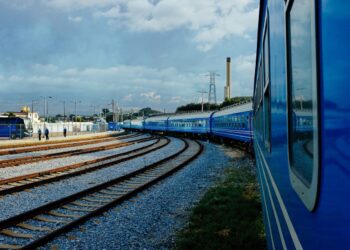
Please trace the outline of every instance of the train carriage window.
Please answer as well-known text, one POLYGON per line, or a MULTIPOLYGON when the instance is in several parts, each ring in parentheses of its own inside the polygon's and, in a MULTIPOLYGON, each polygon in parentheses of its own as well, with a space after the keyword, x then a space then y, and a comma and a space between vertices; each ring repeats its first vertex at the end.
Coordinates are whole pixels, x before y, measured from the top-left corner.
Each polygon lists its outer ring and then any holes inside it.
POLYGON ((287 47, 287 67, 288 101, 288 130, 289 160, 291 181, 294 188, 308 209, 312 211, 315 206, 317 195, 319 165, 318 158, 318 135, 319 131, 318 122, 318 106, 317 69, 315 5, 315 0, 299 0, 297 1, 289 1, 286 11, 287 47), (302 124, 301 119, 306 119, 310 121, 309 125, 302 124))
POLYGON ((271 151, 271 102, 270 93, 271 89, 270 78, 270 47, 269 42, 270 44, 269 33, 269 16, 267 13, 267 17, 266 19, 264 36, 263 45, 263 55, 264 61, 263 59, 264 65, 264 83, 263 98, 264 106, 263 110, 264 116, 264 144, 268 151, 271 151))

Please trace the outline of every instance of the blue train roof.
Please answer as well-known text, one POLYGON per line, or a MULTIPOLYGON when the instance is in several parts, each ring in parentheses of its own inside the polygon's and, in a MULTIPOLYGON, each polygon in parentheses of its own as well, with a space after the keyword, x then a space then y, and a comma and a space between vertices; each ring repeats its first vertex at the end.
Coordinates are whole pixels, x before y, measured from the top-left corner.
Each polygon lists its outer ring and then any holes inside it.
POLYGON ((188 119, 206 119, 210 118, 210 117, 213 112, 194 112, 196 113, 192 113, 176 114, 169 117, 169 121, 171 120, 188 119))
POLYGON ((229 107, 220 111, 214 113, 213 116, 214 117, 222 116, 225 115, 238 113, 252 111, 252 102, 247 102, 249 103, 246 103, 229 107))

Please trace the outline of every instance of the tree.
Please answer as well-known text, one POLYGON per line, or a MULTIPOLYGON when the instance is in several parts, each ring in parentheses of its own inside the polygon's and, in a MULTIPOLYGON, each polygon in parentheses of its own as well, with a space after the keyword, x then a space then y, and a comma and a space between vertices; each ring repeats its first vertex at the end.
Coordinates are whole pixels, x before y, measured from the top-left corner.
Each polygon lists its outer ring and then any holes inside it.
POLYGON ((107 114, 108 112, 109 114, 110 110, 106 108, 103 108, 102 111, 103 116, 106 116, 107 114))
POLYGON ((225 99, 225 101, 220 105, 220 109, 221 108, 235 104, 241 103, 244 102, 251 101, 252 99, 252 97, 248 96, 243 96, 241 97, 234 97, 229 99, 225 99))
MULTIPOLYGON (((220 105, 218 104, 214 104, 204 103, 203 108, 204 111, 211 111, 218 110, 224 107, 243 102, 251 101, 253 99, 252 98, 248 96, 244 96, 242 97, 236 97, 228 99, 227 99, 222 103, 220 105)), ((202 107, 202 104, 200 103, 191 103, 184 105, 177 108, 176 112, 182 112, 197 111, 201 111, 202 107)))
MULTIPOLYGON (((178 107, 176 111, 176 112, 180 112, 197 111, 201 111, 202 109, 202 104, 200 103, 191 103, 186 105, 178 107)), ((219 107, 219 105, 215 104, 204 103, 203 108, 204 111, 217 110, 219 107)))

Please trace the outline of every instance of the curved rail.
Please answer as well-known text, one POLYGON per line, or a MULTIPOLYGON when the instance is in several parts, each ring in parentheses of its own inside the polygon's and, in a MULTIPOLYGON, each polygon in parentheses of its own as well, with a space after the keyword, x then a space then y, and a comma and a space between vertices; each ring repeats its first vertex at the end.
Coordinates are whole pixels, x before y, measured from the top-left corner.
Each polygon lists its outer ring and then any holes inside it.
POLYGON ((85 140, 83 141, 74 142, 67 141, 53 144, 45 145, 38 145, 31 147, 25 147, 15 148, 7 150, 2 150, 0 151, 0 155, 11 155, 30 152, 45 151, 43 150, 57 149, 73 147, 94 144, 116 140, 127 139, 139 136, 139 134, 130 134, 132 135, 127 135, 102 138, 85 140))
POLYGON ((25 142, 18 144, 4 145, 0 145, 0 150, 4 149, 17 148, 32 146, 45 145, 53 144, 57 144, 71 142, 85 141, 99 139, 113 137, 117 137, 127 135, 126 131, 122 133, 109 135, 106 135, 92 136, 85 138, 70 138, 63 140, 44 141, 29 142, 25 142))
POLYGON ((78 155, 97 152, 107 150, 133 145, 133 144, 147 140, 148 140, 155 137, 150 136, 150 137, 139 139, 134 140, 126 142, 120 142, 108 145, 102 146, 97 146, 89 148, 80 149, 76 149, 62 152, 56 153, 47 154, 35 156, 28 156, 11 159, 5 160, 0 160, 0 168, 14 167, 19 165, 24 164, 39 162, 50 160, 58 158, 63 158, 78 155))
POLYGON ((0 180, 0 196, 29 189, 35 187, 73 177, 102 169, 130 160, 137 158, 162 148, 169 144, 170 140, 166 138, 162 139, 157 139, 154 143, 135 149, 129 150, 125 152, 88 161, 81 162, 53 169, 20 176, 2 180, 0 180))
POLYGON ((9 242, 0 244, 0 248, 25 249, 31 249, 36 248, 45 244, 62 234, 69 231, 73 228, 119 204, 174 173, 196 158, 203 151, 203 146, 196 141, 184 140, 185 144, 180 150, 165 158, 157 162, 125 175, 95 186, 61 199, 55 201, 5 220, 0 222, 0 234, 5 235, 9 242), (22 239, 23 245, 17 245, 18 239, 22 239), (36 226, 30 223, 34 220, 36 221, 36 226))

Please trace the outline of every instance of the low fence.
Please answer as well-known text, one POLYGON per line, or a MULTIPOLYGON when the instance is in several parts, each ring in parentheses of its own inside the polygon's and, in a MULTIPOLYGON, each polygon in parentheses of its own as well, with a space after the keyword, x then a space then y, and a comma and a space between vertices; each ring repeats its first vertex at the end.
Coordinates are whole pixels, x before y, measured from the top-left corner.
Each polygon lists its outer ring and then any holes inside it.
POLYGON ((66 128, 67 136, 101 132, 104 132, 108 130, 108 124, 103 123, 81 122, 65 122, 60 123, 35 123, 30 126, 26 128, 24 124, 0 124, 0 137, 13 139, 17 138, 30 137, 36 137, 40 128, 42 135, 43 135, 46 128, 49 130, 49 135, 54 137, 57 136, 63 136, 64 127, 66 128))

